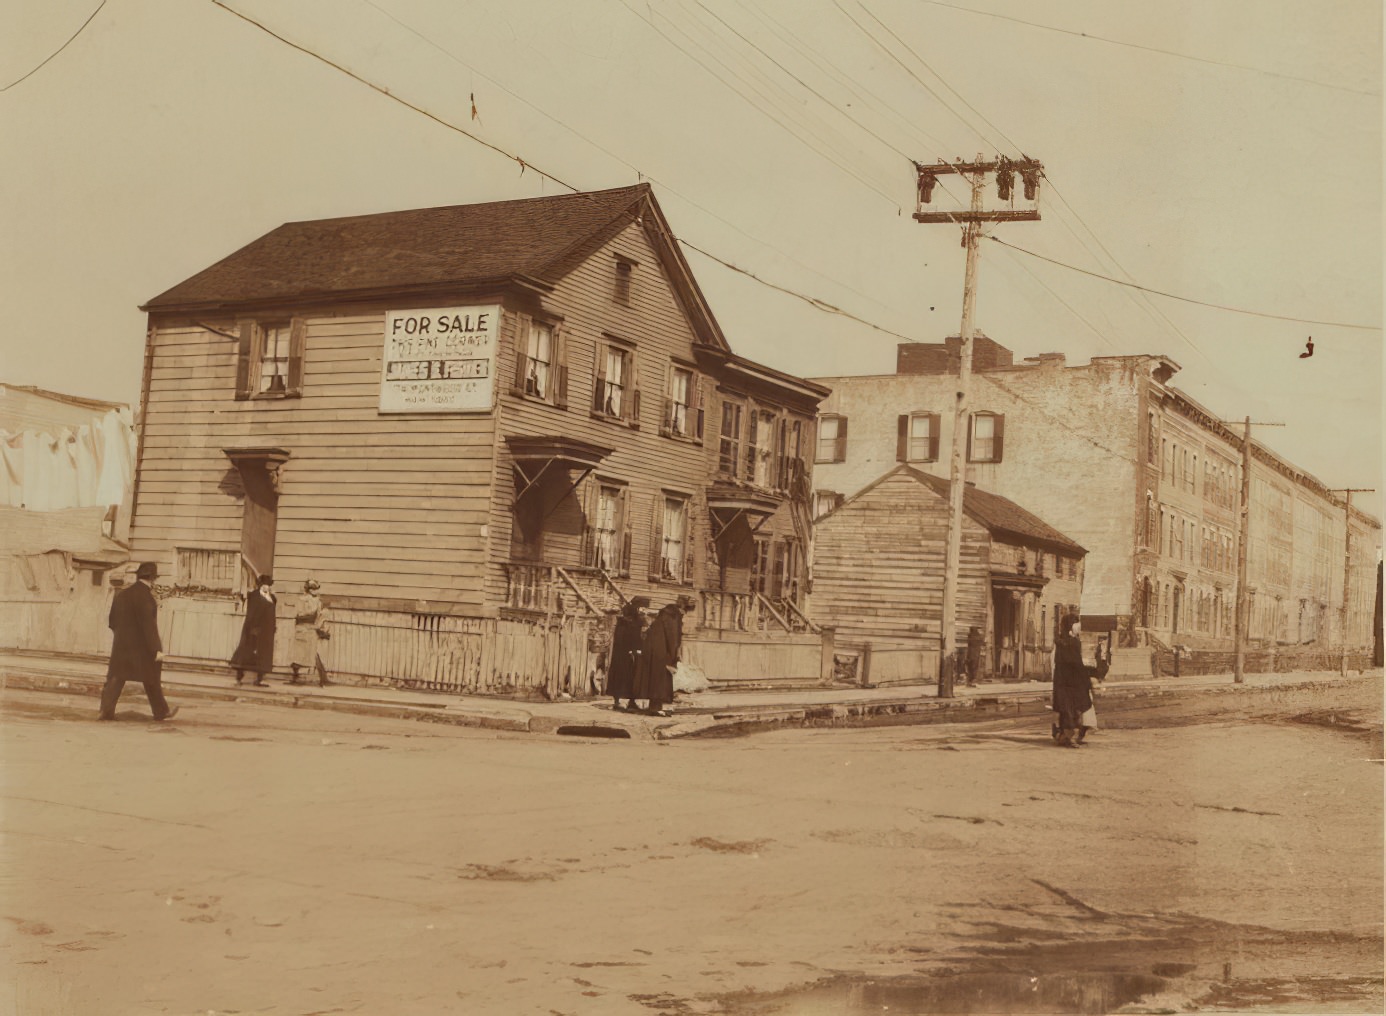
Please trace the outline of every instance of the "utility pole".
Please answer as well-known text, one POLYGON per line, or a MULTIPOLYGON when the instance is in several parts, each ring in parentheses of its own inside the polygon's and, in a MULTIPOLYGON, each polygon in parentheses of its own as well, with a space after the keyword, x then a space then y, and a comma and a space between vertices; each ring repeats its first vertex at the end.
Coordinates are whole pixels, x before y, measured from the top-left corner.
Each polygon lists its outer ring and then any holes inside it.
POLYGON ((1342 640, 1340 663, 1340 673, 1345 675, 1347 670, 1349 611, 1349 604, 1351 592, 1351 530, 1352 494, 1359 492, 1374 492, 1373 488, 1341 488, 1332 490, 1333 493, 1342 493, 1346 495, 1345 512, 1345 540, 1343 590, 1343 601, 1340 610, 1340 636, 1342 640))
POLYGON ((950 461, 950 508, 942 604, 938 697, 954 697, 957 598, 959 580, 964 498, 966 481, 967 401, 973 357, 973 325, 976 291, 976 279, 982 222, 1031 221, 1040 219, 1038 208, 1029 208, 986 211, 983 206, 983 190, 989 173, 995 176, 1000 199, 1010 201, 1017 173, 1021 176, 1025 201, 1036 201, 1043 166, 1035 159, 1014 161, 1001 157, 994 161, 983 161, 980 155, 974 163, 916 164, 919 203, 914 218, 921 223, 957 223, 963 226, 962 244, 967 252, 960 339, 961 343, 950 461), (969 180, 972 189, 969 210, 950 212, 924 211, 924 205, 931 203, 938 176, 956 174, 969 180))
MULTIPOLYGON (((1238 550, 1234 627, 1235 656, 1234 661, 1234 683, 1244 683, 1245 646, 1249 624, 1249 605, 1246 593, 1248 560, 1249 518, 1252 455, 1250 439, 1250 429, 1253 424, 1249 416, 1243 421, 1242 454, 1242 479, 1239 510, 1237 546, 1238 550)), ((1256 426, 1284 426, 1284 423, 1257 423, 1256 426)), ((1220 421, 1228 425, 1232 421, 1220 421)))
POLYGON ((1249 619, 1246 589, 1248 560, 1249 506, 1251 483, 1251 465, 1252 459, 1250 437, 1251 421, 1249 416, 1245 418, 1242 444, 1242 479, 1239 512, 1237 576, 1234 635, 1235 642, 1234 683, 1244 683, 1245 645, 1249 619))

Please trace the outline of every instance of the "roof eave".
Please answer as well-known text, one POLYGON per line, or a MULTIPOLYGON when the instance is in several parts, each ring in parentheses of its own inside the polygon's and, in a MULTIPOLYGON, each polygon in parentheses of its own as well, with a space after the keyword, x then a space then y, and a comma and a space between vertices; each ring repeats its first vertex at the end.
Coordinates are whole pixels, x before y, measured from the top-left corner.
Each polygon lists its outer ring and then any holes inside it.
POLYGON ((526 274, 511 274, 477 279, 463 279, 414 285, 365 288, 361 289, 312 291, 277 297, 266 296, 232 300, 194 301, 159 303, 158 296, 138 309, 149 314, 206 314, 231 311, 251 312, 271 308, 318 306, 326 304, 379 302, 392 299, 418 299, 427 297, 500 292, 517 289, 540 293, 550 292, 554 288, 552 283, 526 274))

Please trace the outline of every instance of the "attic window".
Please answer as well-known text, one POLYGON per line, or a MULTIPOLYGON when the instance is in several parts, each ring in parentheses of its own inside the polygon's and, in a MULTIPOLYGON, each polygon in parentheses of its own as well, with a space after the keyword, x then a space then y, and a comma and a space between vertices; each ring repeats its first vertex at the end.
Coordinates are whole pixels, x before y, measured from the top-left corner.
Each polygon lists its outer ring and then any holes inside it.
POLYGON ((621 256, 617 256, 615 260, 615 274, 613 298, 616 303, 624 305, 630 305, 633 273, 637 263, 621 256))

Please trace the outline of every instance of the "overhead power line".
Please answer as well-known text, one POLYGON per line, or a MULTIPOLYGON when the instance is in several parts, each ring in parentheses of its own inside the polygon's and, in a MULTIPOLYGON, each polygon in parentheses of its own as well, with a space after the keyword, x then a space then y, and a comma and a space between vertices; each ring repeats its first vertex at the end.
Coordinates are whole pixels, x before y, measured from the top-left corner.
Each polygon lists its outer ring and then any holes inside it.
MULTIPOLYGON (((321 55, 276 33, 267 27, 235 10, 220 0, 211 0, 214 4, 243 19, 281 42, 329 66, 431 120, 515 162, 576 193, 581 193, 579 188, 526 162, 520 157, 486 141, 427 110, 395 95, 386 88, 378 85, 321 55)), ((743 275, 764 286, 794 297, 824 312, 847 318, 881 332, 910 341, 918 341, 914 337, 903 335, 875 324, 825 301, 763 279, 751 272, 693 245, 680 237, 670 234, 673 239, 731 270, 743 275)))
POLYGON ((1381 326, 1306 318, 1302 317, 1275 314, 1213 303, 1162 291, 1080 268, 1014 245, 993 236, 986 237, 1008 248, 1030 256, 1079 273, 1151 294, 1224 311, 1284 321, 1370 331, 1382 331, 1381 326))
POLYGON ((1159 54, 1206 64, 1237 69, 1340 91, 1369 96, 1380 96, 1379 92, 1335 84, 1311 78, 1279 72, 1265 68, 1202 57, 1182 52, 1155 47, 1034 22, 1015 17, 944 2, 940 0, 923 0, 931 5, 1012 22, 1039 29, 1105 43, 1159 54))
POLYGON ((479 144, 518 163, 522 172, 528 169, 576 193, 581 189, 537 167, 441 117, 394 94, 387 88, 376 84, 324 56, 277 33, 265 25, 233 8, 221 0, 211 0, 212 3, 252 25, 292 48, 339 71, 382 95, 479 144))
POLYGON ((92 21, 105 5, 107 0, 102 0, 96 8, 66 42, 36 66, 19 78, 0 88, 0 92, 6 91, 30 77, 52 60, 72 43, 92 21))

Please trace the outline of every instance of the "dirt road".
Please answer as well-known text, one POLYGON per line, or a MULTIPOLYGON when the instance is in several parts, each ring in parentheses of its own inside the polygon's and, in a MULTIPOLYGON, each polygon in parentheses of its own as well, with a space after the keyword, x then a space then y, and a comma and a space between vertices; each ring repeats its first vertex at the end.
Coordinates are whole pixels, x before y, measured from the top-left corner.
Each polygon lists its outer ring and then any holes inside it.
POLYGON ((1122 1006, 1305 1012, 1381 1011, 1382 820, 1381 679, 1333 690, 1122 713, 1078 752, 1052 748, 1046 729, 1012 723, 848 731, 788 731, 739 740, 660 743, 508 735, 221 703, 196 704, 162 727, 128 712, 115 724, 93 723, 88 699, 4 693, 4 961, 14 986, 1 1011, 20 1013, 572 1013, 752 1013, 1113 1011, 1122 1006))

